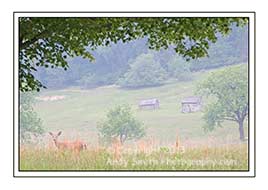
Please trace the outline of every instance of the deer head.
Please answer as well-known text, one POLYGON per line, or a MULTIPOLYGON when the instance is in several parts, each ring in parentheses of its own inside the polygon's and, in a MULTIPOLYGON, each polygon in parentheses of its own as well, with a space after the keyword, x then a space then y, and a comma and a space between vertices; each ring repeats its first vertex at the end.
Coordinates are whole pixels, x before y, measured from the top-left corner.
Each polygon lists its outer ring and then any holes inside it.
POLYGON ((56 134, 54 134, 51 132, 48 133, 50 134, 52 138, 55 143, 57 142, 58 138, 62 133, 62 131, 60 131, 56 134))

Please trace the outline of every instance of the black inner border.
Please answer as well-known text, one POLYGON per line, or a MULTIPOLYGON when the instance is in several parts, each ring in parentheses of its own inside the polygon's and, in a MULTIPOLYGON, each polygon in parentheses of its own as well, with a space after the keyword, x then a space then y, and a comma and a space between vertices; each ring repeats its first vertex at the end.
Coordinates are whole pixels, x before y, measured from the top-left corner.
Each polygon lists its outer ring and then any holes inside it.
MULTIPOLYGON (((256 12, 251 11, 245 12, 204 12, 200 11, 192 12, 168 12, 154 11, 142 12, 110 11, 105 12, 99 11, 88 12, 56 11, 39 12, 23 11, 14 11, 13 14, 13 106, 13 167, 13 177, 43 177, 68 178, 72 177, 81 178, 89 177, 94 178, 98 177, 109 178, 115 178, 122 177, 126 178, 149 177, 153 177, 157 178, 161 177, 165 177, 186 178, 184 177, 197 178, 216 177, 220 178, 229 177, 256 177, 256 12), (19 144, 20 140, 20 135, 18 133, 18 159, 18 164, 19 172, 108 172, 141 172, 171 172, 171 176, 145 176, 141 175, 137 176, 79 176, 15 176, 15 133, 14 135, 15 128, 15 120, 14 116, 15 112, 15 79, 14 81, 15 72, 14 68, 15 64, 15 54, 17 57, 19 52, 15 53, 15 40, 18 39, 15 35, 15 25, 20 23, 15 23, 15 17, 16 13, 78 13, 125 13, 179 13, 215 13, 250 13, 254 15, 254 77, 254 124, 254 176, 192 176, 172 176, 172 172, 226 172, 250 172, 250 138, 248 138, 248 170, 187 170, 126 170, 20 170, 20 148, 19 144)), ((249 106, 250 104, 250 50, 250 17, 246 17, 249 19, 248 42, 248 84, 249 92, 248 90, 249 106)), ((249 117, 248 118, 248 137, 250 137, 250 119, 251 117, 249 107, 248 108, 249 117)), ((20 104, 20 92, 18 88, 18 107, 20 104)), ((19 108, 18 110, 18 121, 20 118, 19 108)), ((151 17, 157 18, 157 16, 148 16, 151 17)), ((19 122, 18 123, 18 132, 19 133, 19 127, 19 122)), ((130 17, 130 18, 139 17, 139 16, 130 17)), ((204 15, 204 17, 210 17, 205 15, 204 15)), ((126 17, 124 16, 117 16, 120 17, 126 17)), ((66 17, 72 17, 71 15, 66 17)), ((210 18, 216 17, 218 16, 214 16, 210 18)), ((225 18, 231 18, 226 16, 225 18)), ((96 17, 101 17, 99 16, 93 16, 96 17)), ((188 16, 182 16, 182 17, 186 17, 188 16)), ((188 17, 194 18, 190 16, 188 17)), ((169 16, 163 16, 168 17, 169 16)), ((19 32, 19 26, 18 29, 19 32)))

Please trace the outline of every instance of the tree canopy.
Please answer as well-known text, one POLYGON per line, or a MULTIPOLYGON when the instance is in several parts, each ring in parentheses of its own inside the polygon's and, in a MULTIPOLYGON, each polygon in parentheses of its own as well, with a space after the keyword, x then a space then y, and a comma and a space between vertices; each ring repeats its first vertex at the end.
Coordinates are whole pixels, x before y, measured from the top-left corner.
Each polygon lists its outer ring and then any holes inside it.
POLYGON ((39 66, 52 68, 57 67, 68 68, 68 64, 66 60, 68 57, 81 56, 90 60, 95 60, 90 51, 99 46, 107 46, 112 43, 116 43, 120 41, 127 42, 139 38, 147 37, 149 48, 158 50, 162 48, 166 49, 171 45, 177 53, 188 59, 195 59, 201 57, 207 56, 210 42, 217 42, 217 33, 226 34, 230 32, 233 23, 239 26, 243 25, 248 22, 246 18, 237 18, 209 17, 191 18, 187 17, 183 18, 168 17, 154 18, 145 17, 141 18, 133 17, 130 18, 126 17, 119 18, 109 17, 102 17, 98 18, 94 17, 85 18, 59 17, 19 17, 19 81, 20 91, 24 91, 39 90, 43 85, 34 77, 33 73, 39 66))
POLYGON ((160 63, 154 60, 154 58, 153 54, 147 53, 149 54, 143 54, 139 55, 130 65, 130 68, 118 82, 118 83, 121 87, 130 88, 136 88, 143 87, 156 86, 160 85, 164 83, 165 79, 167 79, 167 72, 161 67, 160 63))
POLYGON ((110 142, 115 138, 119 138, 119 139, 122 145, 126 140, 138 139, 144 136, 145 136, 145 128, 143 124, 134 117, 130 106, 128 105, 120 105, 112 109, 107 113, 107 117, 105 121, 99 123, 98 126, 99 134, 100 138, 106 142, 110 142))
POLYGON ((212 73, 209 77, 200 83, 198 87, 198 91, 208 96, 212 99, 211 103, 206 106, 204 118, 207 124, 205 128, 212 131, 215 127, 220 126, 222 122, 226 120, 231 121, 237 122, 239 125, 240 139, 244 141, 244 131, 243 124, 245 119, 248 115, 248 69, 246 64, 235 66, 212 73))

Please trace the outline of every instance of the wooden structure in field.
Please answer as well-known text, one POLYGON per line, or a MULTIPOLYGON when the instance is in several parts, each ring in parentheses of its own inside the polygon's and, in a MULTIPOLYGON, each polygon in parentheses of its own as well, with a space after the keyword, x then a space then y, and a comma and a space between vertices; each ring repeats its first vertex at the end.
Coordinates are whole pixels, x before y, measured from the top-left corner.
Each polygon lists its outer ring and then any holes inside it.
POLYGON ((158 109, 160 106, 160 101, 158 99, 154 98, 155 99, 148 99, 140 101, 139 106, 140 109, 146 108, 151 109, 158 109))
POLYGON ((201 110, 201 99, 200 97, 192 96, 191 97, 187 97, 182 100, 181 103, 181 112, 183 113, 187 113, 196 112, 201 110))

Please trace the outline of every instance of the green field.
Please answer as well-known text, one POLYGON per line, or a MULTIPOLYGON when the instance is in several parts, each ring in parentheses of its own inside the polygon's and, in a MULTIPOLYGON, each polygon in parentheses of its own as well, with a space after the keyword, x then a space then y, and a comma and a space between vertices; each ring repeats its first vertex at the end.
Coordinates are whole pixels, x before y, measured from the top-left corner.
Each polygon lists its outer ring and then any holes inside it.
MULTIPOLYGON (((59 140, 81 140, 86 142, 88 148, 77 154, 72 152, 57 150, 50 137, 46 132, 43 147, 37 146, 21 146, 20 153, 20 170, 27 170, 123 170, 127 169, 138 170, 248 170, 248 161, 247 142, 240 142, 238 128, 237 124, 232 122, 224 122, 222 128, 218 128, 211 132, 205 132, 203 128, 204 122, 202 118, 202 112, 190 113, 182 113, 180 101, 185 97, 194 95, 196 83, 206 76, 209 72, 194 73, 193 81, 183 82, 169 81, 163 86, 131 90, 127 89, 122 89, 116 86, 106 86, 92 89, 84 90, 77 88, 72 88, 60 90, 47 90, 37 95, 40 97, 47 97, 64 96, 64 99, 52 101, 44 101, 38 100, 35 106, 35 110, 42 119, 45 130, 54 132, 62 130, 62 134, 59 140), (134 115, 146 125, 146 136, 142 139, 138 141, 130 141, 123 145, 113 144, 105 147, 100 144, 98 140, 97 123, 105 118, 107 111, 120 104, 129 104, 132 108, 134 115), (160 100, 160 108, 155 110, 145 109, 139 109, 138 104, 141 99, 156 98, 160 100)), ((247 136, 247 123, 245 123, 245 131, 247 136)), ((205 100, 205 104, 210 100, 205 100)))
POLYGON ((202 127, 204 124, 202 117, 202 112, 190 113, 182 113, 180 101, 185 97, 194 95, 196 83, 206 76, 208 72, 194 73, 194 80, 187 82, 170 82, 163 86, 132 90, 122 89, 115 86, 106 86, 92 89, 84 90, 77 88, 72 88, 61 90, 51 90, 42 92, 39 96, 50 96, 63 95, 66 99, 54 101, 38 101, 35 108, 40 117, 42 118, 44 126, 47 131, 63 131, 61 139, 72 139, 79 138, 90 144, 95 144, 98 140, 96 127, 98 122, 104 119, 108 110, 120 104, 127 104, 131 105, 134 114, 138 119, 144 123, 147 128, 147 138, 154 138, 159 145, 173 144, 178 134, 181 141, 186 145, 210 144, 217 145, 234 143, 238 142, 239 137, 237 124, 233 122, 227 122, 223 123, 223 127, 210 132, 205 132, 202 127), (148 98, 156 98, 160 100, 160 109, 154 110, 139 110, 138 105, 139 101, 148 98))

